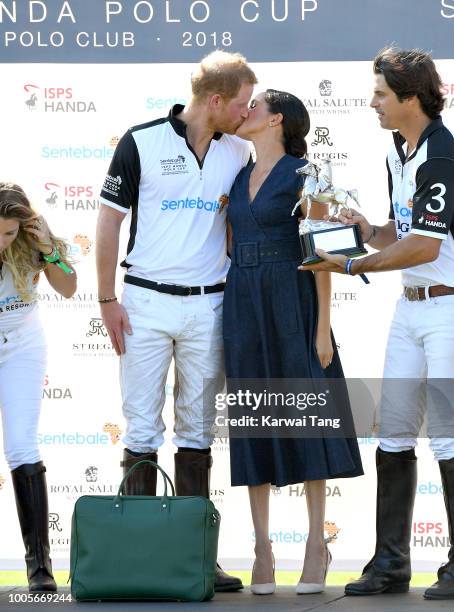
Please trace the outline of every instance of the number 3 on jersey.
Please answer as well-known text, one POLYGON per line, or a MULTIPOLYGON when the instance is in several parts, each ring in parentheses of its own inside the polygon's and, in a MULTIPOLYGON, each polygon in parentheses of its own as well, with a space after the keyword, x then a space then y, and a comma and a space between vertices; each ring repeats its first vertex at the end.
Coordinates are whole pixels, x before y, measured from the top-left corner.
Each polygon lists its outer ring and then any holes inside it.
POLYGON ((443 211, 445 207, 446 203, 443 197, 446 193, 446 186, 442 183, 436 183, 429 188, 432 190, 438 189, 439 191, 437 194, 433 195, 431 201, 436 200, 439 204, 433 207, 430 201, 426 206, 427 210, 432 213, 439 213, 443 211))

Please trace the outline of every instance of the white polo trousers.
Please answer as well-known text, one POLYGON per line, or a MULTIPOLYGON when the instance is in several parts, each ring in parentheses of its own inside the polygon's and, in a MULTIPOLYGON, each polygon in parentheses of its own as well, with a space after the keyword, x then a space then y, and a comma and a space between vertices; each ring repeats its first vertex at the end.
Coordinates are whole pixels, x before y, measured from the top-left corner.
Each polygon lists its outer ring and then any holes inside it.
POLYGON ((46 345, 43 330, 36 311, 17 329, 5 332, 0 332, 0 403, 2 416, 3 442, 6 460, 11 470, 23 464, 35 463, 41 460, 37 442, 37 435, 44 380, 46 369, 46 345))
POLYGON ((431 448, 437 460, 447 460, 454 457, 454 393, 452 393, 454 385, 454 294, 421 301, 410 302, 403 296, 397 303, 388 339, 385 362, 380 421, 379 445, 382 450, 390 452, 398 452, 414 448, 426 413, 431 448), (429 390, 428 395, 418 381, 427 379, 429 390), (390 380, 387 385, 387 379, 408 379, 408 383, 390 380))
POLYGON ((125 283, 121 302, 128 313, 133 335, 125 334, 125 352, 120 359, 120 379, 123 403, 123 413, 127 422, 126 434, 123 439, 125 446, 133 451, 142 453, 156 451, 163 444, 165 427, 162 412, 165 402, 165 383, 172 356, 175 360, 174 416, 174 434, 173 441, 176 446, 202 449, 211 446, 214 437, 212 430, 215 417, 215 395, 222 391, 225 382, 222 331, 222 309, 223 293, 185 297, 166 294, 125 283))

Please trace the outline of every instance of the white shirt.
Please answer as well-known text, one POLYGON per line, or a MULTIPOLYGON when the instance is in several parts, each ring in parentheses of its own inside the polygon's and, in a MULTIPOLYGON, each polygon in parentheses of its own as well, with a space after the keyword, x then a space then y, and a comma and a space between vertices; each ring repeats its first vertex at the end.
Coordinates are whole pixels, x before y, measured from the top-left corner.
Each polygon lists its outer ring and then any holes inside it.
POLYGON ((410 233, 439 239, 441 243, 439 255, 435 261, 404 269, 402 273, 402 282, 404 286, 428 286, 442 284, 454 288, 454 137, 439 118, 431 122, 421 136, 415 150, 407 156, 407 145, 399 133, 394 133, 395 144, 388 155, 387 162, 391 203, 390 218, 395 221, 398 240, 406 238, 410 233))
POLYGON ((101 203, 123 212, 131 211, 131 227, 126 259, 121 265, 128 268, 128 274, 158 282, 190 286, 214 285, 224 280, 230 263, 226 251, 226 214, 219 204, 220 197, 229 193, 235 177, 250 158, 249 144, 237 137, 218 133, 214 135, 204 159, 199 162, 186 137, 186 125, 174 116, 183 110, 183 106, 175 105, 167 117, 129 129, 119 142, 101 193, 101 203))
POLYGON ((36 298, 28 302, 24 302, 20 297, 14 284, 12 273, 8 264, 3 263, 1 268, 0 279, 0 331, 6 331, 14 329, 22 325, 31 315, 37 308, 37 300, 36 286, 38 281, 39 274, 30 274, 29 279, 29 287, 30 291, 36 298))

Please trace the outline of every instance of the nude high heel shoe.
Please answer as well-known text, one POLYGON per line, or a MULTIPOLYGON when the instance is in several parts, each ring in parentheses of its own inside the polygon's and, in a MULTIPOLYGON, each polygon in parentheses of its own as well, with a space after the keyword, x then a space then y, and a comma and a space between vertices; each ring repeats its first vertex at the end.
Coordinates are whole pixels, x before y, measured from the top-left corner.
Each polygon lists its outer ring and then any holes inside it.
POLYGON ((326 582, 326 578, 328 571, 329 566, 332 560, 332 556, 325 542, 325 544, 327 555, 327 559, 325 568, 324 577, 323 583, 306 583, 301 581, 297 584, 296 588, 296 592, 298 595, 303 594, 311 594, 320 593, 324 591, 326 582))
MULTIPOLYGON (((250 588, 251 592, 256 595, 266 595, 273 594, 276 588, 276 584, 275 579, 273 582, 265 583, 251 583, 250 588)), ((273 578, 275 575, 275 561, 274 554, 272 554, 273 562, 273 578)), ((252 577, 253 577, 255 566, 255 561, 254 563, 252 573, 252 577)))

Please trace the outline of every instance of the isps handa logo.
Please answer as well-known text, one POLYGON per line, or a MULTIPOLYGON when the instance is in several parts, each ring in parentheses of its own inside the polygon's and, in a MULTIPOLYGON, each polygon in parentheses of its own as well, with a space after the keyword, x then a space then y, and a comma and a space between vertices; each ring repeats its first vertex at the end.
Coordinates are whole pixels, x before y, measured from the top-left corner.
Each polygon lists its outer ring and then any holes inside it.
POLYGON ((26 108, 30 111, 42 111, 48 113, 81 113, 98 112, 93 100, 82 99, 75 94, 72 87, 63 87, 59 86, 55 87, 43 87, 34 83, 26 83, 23 87, 25 96, 24 103, 26 108))
POLYGON ((454 109, 454 83, 443 83, 441 91, 444 98, 444 109, 454 109))
POLYGON ((64 185, 51 181, 47 181, 43 186, 43 199, 45 204, 51 209, 62 209, 73 212, 84 211, 95 211, 99 210, 100 204, 99 200, 95 195, 95 188, 91 185, 78 185, 72 184, 64 185))
POLYGON ((450 546, 450 540, 449 536, 441 521, 424 521, 420 522, 414 522, 412 529, 412 547, 433 548, 442 548, 450 546))
POLYGON ((56 386, 50 383, 49 376, 46 374, 44 379, 43 392, 42 398, 51 400, 58 399, 56 400, 72 399, 72 393, 70 388, 66 386, 56 386))

